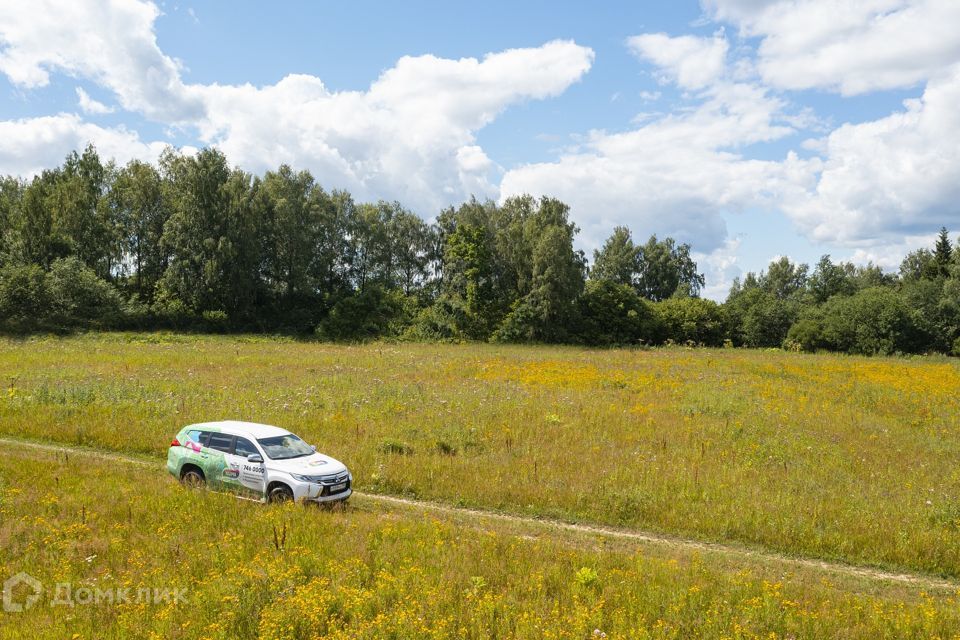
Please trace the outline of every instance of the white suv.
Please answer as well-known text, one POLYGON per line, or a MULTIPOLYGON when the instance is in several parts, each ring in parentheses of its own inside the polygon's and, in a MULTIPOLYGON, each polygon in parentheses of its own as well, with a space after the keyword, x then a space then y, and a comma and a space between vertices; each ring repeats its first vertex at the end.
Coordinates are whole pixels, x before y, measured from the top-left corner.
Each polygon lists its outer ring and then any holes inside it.
POLYGON ((322 503, 347 501, 352 492, 352 475, 343 463, 319 453, 297 436, 281 428, 255 423, 235 421, 222 421, 190 425, 182 429, 171 443, 168 453, 167 467, 172 475, 186 485, 205 485, 250 493, 262 499, 273 502, 292 500, 322 503))

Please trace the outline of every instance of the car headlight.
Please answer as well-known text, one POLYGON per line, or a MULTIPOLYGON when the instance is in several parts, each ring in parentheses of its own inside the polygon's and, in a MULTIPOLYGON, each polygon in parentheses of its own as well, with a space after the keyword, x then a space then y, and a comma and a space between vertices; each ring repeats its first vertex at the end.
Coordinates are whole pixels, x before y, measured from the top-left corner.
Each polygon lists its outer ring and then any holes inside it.
POLYGON ((308 476, 296 474, 291 473, 290 475, 295 479, 302 482, 316 482, 315 478, 308 476))

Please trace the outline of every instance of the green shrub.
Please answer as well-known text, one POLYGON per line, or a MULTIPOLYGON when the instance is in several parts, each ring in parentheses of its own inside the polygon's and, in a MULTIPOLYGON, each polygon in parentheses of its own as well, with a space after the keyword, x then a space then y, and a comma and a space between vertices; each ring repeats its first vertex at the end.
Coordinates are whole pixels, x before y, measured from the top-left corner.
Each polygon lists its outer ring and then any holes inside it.
POLYGON ((394 439, 386 439, 379 444, 377 448, 380 453, 400 455, 412 455, 414 452, 414 448, 406 442, 394 439))
POLYGON ((211 332, 220 333, 225 333, 229 328, 229 318, 227 312, 220 310, 208 310, 201 314, 204 329, 211 332))
POLYGON ((813 352, 828 346, 824 333, 823 324, 819 317, 805 317, 797 321, 789 330, 783 346, 786 350, 813 352))
POLYGON ((447 300, 440 299, 430 306, 423 309, 418 312, 410 325, 403 333, 403 338, 407 340, 430 342, 449 342, 461 340, 465 337, 459 328, 463 323, 463 313, 447 300))
POLYGON ((926 340, 916 313, 893 289, 874 287, 860 291, 852 296, 834 296, 822 307, 823 339, 830 349, 852 353, 869 355, 913 352, 921 349, 926 340))
POLYGON ((448 442, 444 440, 438 440, 436 443, 436 449, 440 454, 450 456, 454 456, 458 454, 458 450, 455 446, 448 442))
POLYGON ((347 341, 363 341, 383 337, 400 335, 409 324, 410 310, 410 301, 398 290, 387 290, 377 285, 369 285, 357 293, 340 299, 333 307, 327 317, 321 322, 316 331, 319 336, 329 339, 347 341))
POLYGON ((117 290, 76 257, 54 260, 46 277, 51 309, 51 321, 62 327, 87 326, 106 327, 115 326, 121 318, 122 298, 117 290))
POLYGON ((585 588, 589 588, 598 584, 599 576, 595 569, 588 567, 582 567, 575 572, 574 578, 576 583, 585 588))
POLYGON ((655 317, 648 303, 638 296, 632 286, 619 284, 606 280, 592 280, 587 283, 584 291, 578 301, 578 323, 575 337, 581 342, 592 345, 624 345, 642 342, 653 342, 658 332, 655 317))
POLYGON ((722 307, 713 301, 690 297, 685 298, 672 298, 653 304, 654 313, 661 332, 659 340, 665 342, 671 340, 676 343, 690 343, 711 346, 721 346, 726 336, 726 319, 722 307))
POLYGON ((506 316, 490 337, 491 342, 512 343, 524 343, 536 341, 537 328, 542 319, 535 305, 530 301, 529 297, 515 301, 510 312, 506 316))
POLYGON ((38 265, 7 265, 0 269, 0 325, 4 330, 17 332, 33 330, 42 326, 50 312, 50 299, 44 272, 38 265))

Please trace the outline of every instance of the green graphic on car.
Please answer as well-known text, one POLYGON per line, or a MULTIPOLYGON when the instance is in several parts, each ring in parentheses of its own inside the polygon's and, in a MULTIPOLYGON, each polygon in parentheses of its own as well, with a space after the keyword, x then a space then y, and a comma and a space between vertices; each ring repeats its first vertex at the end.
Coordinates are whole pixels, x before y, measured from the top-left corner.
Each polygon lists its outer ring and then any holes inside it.
POLYGON ((221 421, 190 425, 181 429, 170 444, 167 465, 169 472, 184 484, 190 486, 206 486, 251 494, 267 501, 283 501, 290 500, 320 502, 345 501, 351 495, 352 475, 344 464, 317 451, 293 433, 274 426, 238 421, 221 421))

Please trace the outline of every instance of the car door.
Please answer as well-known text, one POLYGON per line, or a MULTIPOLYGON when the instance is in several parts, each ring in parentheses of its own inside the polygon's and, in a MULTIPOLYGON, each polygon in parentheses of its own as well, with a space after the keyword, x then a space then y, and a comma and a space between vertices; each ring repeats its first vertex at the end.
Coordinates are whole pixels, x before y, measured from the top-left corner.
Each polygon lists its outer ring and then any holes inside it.
POLYGON ((184 450, 180 467, 187 463, 195 464, 201 468, 206 478, 210 481, 213 477, 210 472, 210 451, 207 446, 211 432, 197 429, 189 430, 181 444, 184 450))
POLYGON ((240 468, 239 479, 243 489, 262 496, 264 492, 265 467, 263 461, 263 454, 251 440, 241 436, 237 436, 233 456, 240 468), (260 456, 261 462, 252 462, 247 459, 251 455, 260 456))
POLYGON ((187 432, 186 437, 180 445, 186 450, 183 455, 184 459, 200 466, 203 468, 209 456, 209 452, 204 450, 211 432, 194 429, 187 432))
POLYGON ((220 488, 235 489, 240 487, 239 477, 240 469, 233 459, 232 453, 235 436, 231 434, 219 432, 211 432, 204 449, 208 456, 204 468, 205 474, 209 483, 220 488))

